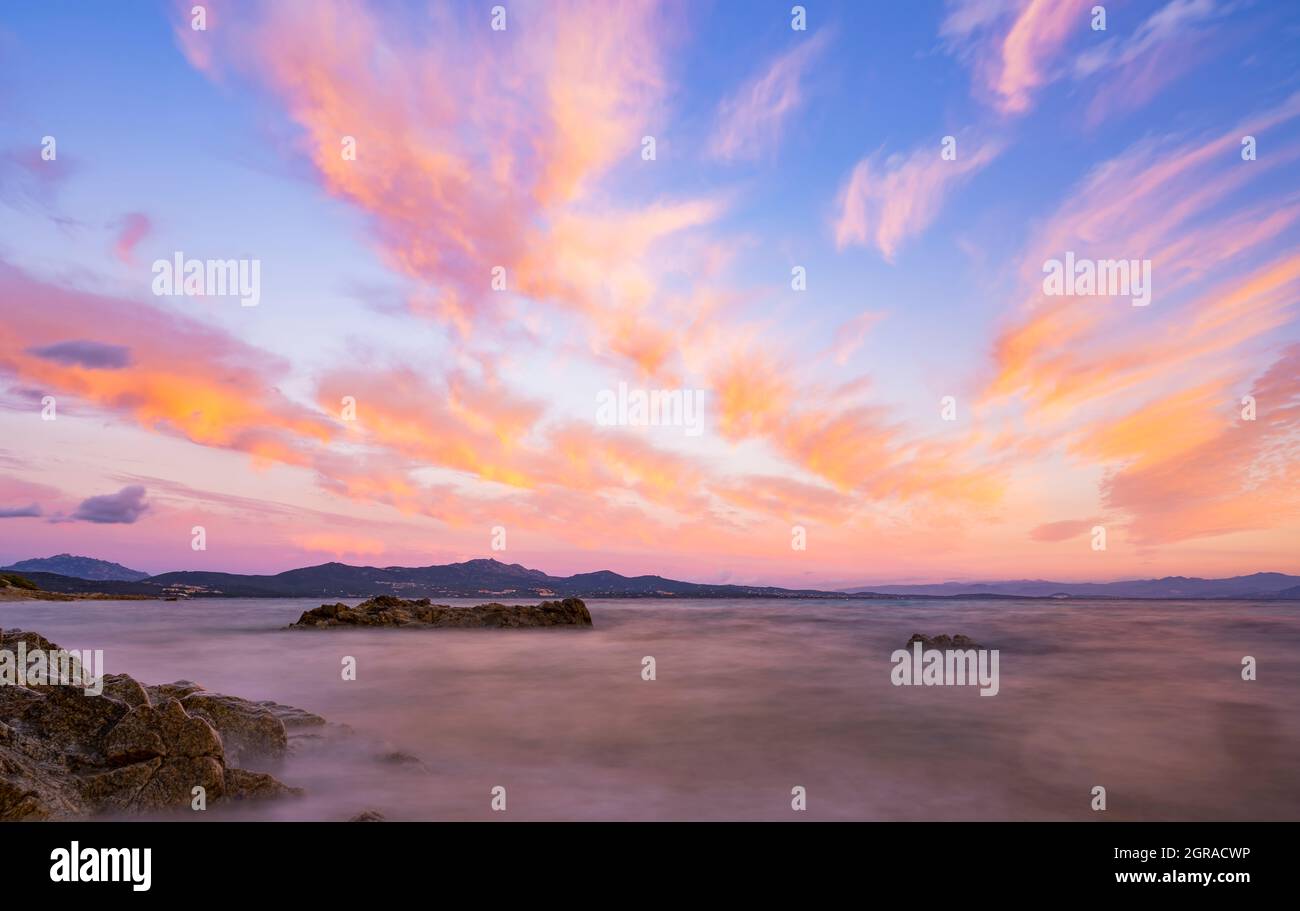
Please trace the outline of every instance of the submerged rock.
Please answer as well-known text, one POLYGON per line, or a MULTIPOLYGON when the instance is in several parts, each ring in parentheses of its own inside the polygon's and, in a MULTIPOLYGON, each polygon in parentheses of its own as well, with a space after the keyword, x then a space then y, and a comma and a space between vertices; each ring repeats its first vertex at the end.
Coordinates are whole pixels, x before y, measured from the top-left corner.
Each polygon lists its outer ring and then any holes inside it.
POLYGON ((348 822, 383 822, 388 820, 381 812, 373 810, 366 810, 350 818, 348 822))
MULTIPOLYGON (((0 686, 0 820, 37 820, 75 817, 111 812, 152 812, 191 805, 194 787, 203 786, 208 804, 225 800, 278 797, 299 793, 268 774, 236 767, 249 759, 276 759, 286 751, 286 728, 271 705, 210 693, 188 680, 147 688, 125 674, 105 675, 102 695, 88 695, 80 685, 0 686)), ((0 631, 0 649, 14 649, 21 640, 29 649, 58 650, 58 646, 32 632, 0 631)), ((278 707, 311 718, 310 713, 278 707)))
POLYGON ((492 603, 468 607, 456 607, 432 604, 429 599, 409 600, 385 595, 372 598, 353 607, 340 603, 324 605, 303 613, 298 621, 289 627, 293 629, 327 628, 340 626, 421 627, 450 628, 522 628, 564 626, 592 627, 591 616, 583 600, 575 598, 545 602, 538 605, 507 605, 492 603))
POLYGON ((941 650, 957 649, 961 650, 974 649, 978 650, 983 647, 967 636, 959 634, 951 637, 945 634, 931 637, 915 632, 908 641, 906 647, 910 649, 914 642, 920 642, 924 650, 936 649, 941 650))

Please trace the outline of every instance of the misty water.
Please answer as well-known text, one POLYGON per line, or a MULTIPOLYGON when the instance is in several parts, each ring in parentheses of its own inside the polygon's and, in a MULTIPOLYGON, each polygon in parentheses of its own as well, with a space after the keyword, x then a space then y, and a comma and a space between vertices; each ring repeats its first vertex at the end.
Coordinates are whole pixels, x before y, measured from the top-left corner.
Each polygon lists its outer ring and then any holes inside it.
POLYGON ((0 603, 0 627, 36 630, 65 648, 103 649, 106 672, 128 673, 147 684, 192 679, 213 691, 298 706, 356 730, 348 746, 305 751, 268 770, 306 791, 302 798, 185 813, 185 818, 344 819, 368 809, 397 820, 578 819, 769 819, 954 820, 981 819, 1293 819, 1300 815, 1300 612, 1289 603, 977 601, 589 600, 595 630, 282 629, 320 599, 242 599, 181 602, 0 603), (999 652, 1000 693, 983 698, 976 687, 893 686, 890 657, 914 632, 964 634, 999 652), (422 764, 393 764, 374 757, 392 749, 414 754, 422 764), (1107 812, 1091 811, 1091 790, 1100 784, 1107 790, 1107 812), (1240 663, 1247 654, 1258 660, 1258 680, 1243 681, 1240 663), (791 788, 807 788, 807 813, 791 811, 791 788), (490 791, 507 788, 507 812, 492 813, 490 791), (341 658, 357 658, 358 680, 342 680, 341 658), (655 657, 657 680, 642 680, 642 657, 655 657))

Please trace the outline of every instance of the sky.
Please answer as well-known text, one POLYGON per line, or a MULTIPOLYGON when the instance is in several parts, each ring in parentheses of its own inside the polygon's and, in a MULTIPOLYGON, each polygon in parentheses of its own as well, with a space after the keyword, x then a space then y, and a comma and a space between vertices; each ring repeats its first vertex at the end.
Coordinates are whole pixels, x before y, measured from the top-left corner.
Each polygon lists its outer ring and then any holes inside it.
POLYGON ((429 565, 486 556, 559 574, 608 569, 708 582, 833 587, 889 582, 1040 578, 1074 581, 1300 571, 1300 67, 1300 6, 1260 0, 845 2, 568 2, 142 2, 113 6, 55 0, 0 9, 0 563, 70 551, 153 572, 186 569, 271 573, 308 564, 429 565), (1124 261, 1137 286, 1048 283, 1055 262, 1075 270, 1124 261), (674 393, 698 413, 601 409, 624 396, 674 393), (233 261, 258 281, 250 302, 206 274, 205 263, 233 261), (176 259, 200 263, 193 288, 158 281, 176 259))

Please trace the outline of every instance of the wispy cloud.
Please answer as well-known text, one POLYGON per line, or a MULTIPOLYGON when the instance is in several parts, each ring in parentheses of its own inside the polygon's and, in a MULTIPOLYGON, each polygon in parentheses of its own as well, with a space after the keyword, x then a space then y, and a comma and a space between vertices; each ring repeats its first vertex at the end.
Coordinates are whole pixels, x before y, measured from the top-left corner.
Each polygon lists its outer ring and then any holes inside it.
POLYGON ((1300 148, 1276 148, 1267 163, 1240 161, 1240 136, 1267 130, 1300 117, 1300 99, 1293 97, 1220 133, 1192 141, 1183 137, 1146 140, 1097 167, 1041 227, 1023 262, 1026 301, 995 343, 996 372, 985 399, 1020 412, 1030 434, 1081 464, 1101 469, 1101 503, 1127 530, 1134 543, 1154 545, 1288 524, 1300 508, 1293 476, 1300 440, 1296 434, 1298 350, 1276 350, 1297 321, 1300 261, 1288 239, 1300 221, 1300 185, 1276 179, 1300 157, 1300 148), (1042 263, 1067 249, 1082 257, 1151 260, 1155 293, 1148 309, 1096 298, 1044 295, 1042 263), (1258 204, 1248 189, 1268 177, 1275 195, 1268 204, 1258 204), (1240 417, 1247 391, 1263 408, 1257 422, 1240 417))
MULTIPOLYGON (((193 33, 183 19, 176 34, 196 66, 214 76, 244 76, 273 96, 302 131, 301 145, 327 191, 357 206, 373 220, 377 240, 391 267, 432 287, 428 312, 467 328, 494 304, 490 271, 498 265, 554 292, 567 291, 581 275, 534 269, 564 248, 555 243, 556 227, 589 219, 611 238, 642 216, 612 211, 590 198, 598 179, 619 162, 633 162, 665 90, 661 46, 672 31, 655 4, 634 0, 616 4, 558 3, 531 21, 534 29, 525 43, 466 26, 454 11, 438 10, 425 42, 416 41, 380 7, 363 4, 330 7, 326 14, 315 5, 264 2, 243 8, 217 31, 193 33), (341 137, 356 140, 355 161, 341 156, 341 137), (222 54, 211 54, 212 42, 221 42, 222 54), (363 63, 383 59, 383 67, 363 63)), ((545 298, 581 310, 583 288, 545 298)))
POLYGON ((1094 80, 1096 89, 1087 109, 1087 121, 1094 125, 1117 113, 1138 109, 1150 102, 1158 93, 1194 67, 1203 63, 1216 52, 1209 39, 1213 30, 1204 27, 1223 16, 1226 9, 1214 0, 1172 0, 1152 14, 1130 35, 1109 39, 1080 53, 1074 62, 1073 74, 1076 81, 1094 80))
POLYGON ((879 153, 862 159, 856 164, 839 194, 834 234, 837 248, 841 249, 853 245, 876 247, 888 261, 893 261, 904 242, 924 231, 937 217, 947 196, 997 157, 1001 147, 996 143, 958 137, 958 154, 956 160, 944 160, 938 139, 933 145, 917 148, 907 155, 896 154, 884 157, 879 153))
POLYGON ((1125 37, 1108 38, 1096 45, 1081 52, 1074 62, 1073 71, 1076 77, 1088 77, 1104 69, 1127 66, 1159 45, 1175 38, 1190 27, 1210 20, 1218 11, 1214 0, 1173 0, 1144 20, 1136 31, 1125 37))
POLYGON ((1215 0, 1172 0, 1127 31, 1119 8, 1111 10, 1105 31, 1093 31, 1091 25, 1096 5, 1092 0, 950 0, 938 34, 947 49, 967 62, 973 72, 977 92, 1002 114, 1019 117, 1033 108, 1042 89, 1062 79, 1091 80, 1094 86, 1086 117, 1094 124, 1114 112, 1134 109, 1147 103, 1160 89, 1206 58, 1195 39, 1198 27, 1222 15, 1223 6, 1215 0))
POLYGON ((121 262, 127 265, 133 265, 135 248, 152 230, 152 222, 144 213, 134 212, 127 214, 116 223, 117 234, 114 246, 114 255, 121 262))
POLYGON ((1052 69, 1054 59, 1072 35, 1084 34, 1088 26, 1086 12, 1092 4, 1090 0, 1029 0, 1001 40, 999 59, 990 85, 998 98, 998 106, 1006 113, 1022 113, 1029 108, 1034 92, 1054 77, 1052 69))
POLYGON ((790 120, 806 102, 803 81, 828 41, 829 32, 823 30, 808 38, 798 38, 799 44, 772 61, 764 71, 721 102, 716 115, 717 121, 708 149, 710 156, 723 160, 755 159, 775 148, 780 142, 790 120))
POLYGON ((885 318, 885 313, 878 311, 864 311, 840 326, 836 331, 831 350, 832 358, 837 365, 844 365, 861 346, 872 328, 885 318))

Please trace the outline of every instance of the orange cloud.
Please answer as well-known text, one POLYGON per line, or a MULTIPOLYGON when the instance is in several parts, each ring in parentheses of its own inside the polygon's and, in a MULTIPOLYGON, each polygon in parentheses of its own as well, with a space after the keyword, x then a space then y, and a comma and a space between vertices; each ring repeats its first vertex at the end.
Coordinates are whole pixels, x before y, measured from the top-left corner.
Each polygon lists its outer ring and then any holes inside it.
POLYGON ((1300 259, 1286 242, 1300 215, 1296 202, 1258 203, 1248 193, 1254 182, 1295 160, 1300 149, 1281 147, 1263 169, 1239 159, 1240 138, 1300 116, 1295 96, 1274 109, 1249 118, 1220 135, 1196 142, 1149 141, 1096 168, 1041 230, 1024 263, 1025 305, 994 342, 995 369, 981 405, 1020 412, 1026 429, 997 441, 995 445, 1065 452, 1077 467, 1100 469, 1099 496, 1110 517, 1126 526, 1130 542, 1145 547, 1245 531, 1294 527, 1294 502, 1282 489, 1293 479, 1296 441, 1294 427, 1233 421, 1246 382, 1264 358, 1279 357, 1263 379, 1274 421, 1293 415, 1293 390, 1281 380, 1297 361, 1294 352, 1276 355, 1277 338, 1289 338, 1300 298, 1300 259), (1080 257, 1151 259, 1153 294, 1149 307, 1133 308, 1125 299, 1045 296, 1041 288, 1043 262, 1068 250, 1080 257))
POLYGON ((383 7, 360 4, 300 7, 292 3, 256 3, 201 34, 179 23, 176 34, 194 64, 215 77, 243 76, 268 89, 302 131, 302 146, 328 192, 352 203, 371 218, 380 251, 392 268, 427 285, 417 300, 417 310, 453 324, 464 335, 514 293, 577 312, 592 322, 594 344, 653 372, 664 370, 671 346, 667 330, 650 325, 644 316, 655 295, 658 264, 649 257, 661 241, 716 217, 718 202, 704 199, 616 208, 593 192, 603 175, 619 164, 639 163, 641 137, 652 128, 666 88, 661 56, 673 30, 659 5, 643 0, 614 3, 548 3, 529 19, 527 42, 457 18, 470 14, 438 9, 427 42, 419 42, 383 7), (507 295, 493 292, 493 269, 503 268, 507 295), (343 154, 347 141, 355 142, 355 156, 343 154))
POLYGON ((0 261, 0 297, 6 301, 6 330, 0 336, 0 370, 56 398, 64 394, 128 416, 145 428, 183 437, 199 444, 231 449, 292 464, 307 464, 308 441, 325 442, 333 435, 328 423, 311 410, 295 404, 274 389, 273 376, 287 368, 284 362, 240 343, 218 331, 148 305, 75 291, 37 281, 11 266, 0 261), (128 350, 132 367, 90 366, 81 361, 41 357, 41 348, 68 341, 70 333, 85 331, 69 327, 94 327, 96 342, 128 350))
POLYGON ((1084 441, 1083 446, 1093 446, 1114 455, 1129 455, 1129 460, 1103 483, 1102 491, 1106 505, 1131 515, 1130 532, 1138 542, 1163 543, 1263 529, 1294 528, 1300 517, 1300 348, 1292 345, 1250 388, 1259 413, 1253 422, 1240 417, 1239 397, 1229 384, 1217 390, 1210 387, 1151 403, 1126 419, 1127 429, 1146 424, 1155 431, 1141 443, 1120 431, 1084 441), (1157 436, 1161 429, 1175 438, 1157 436))

